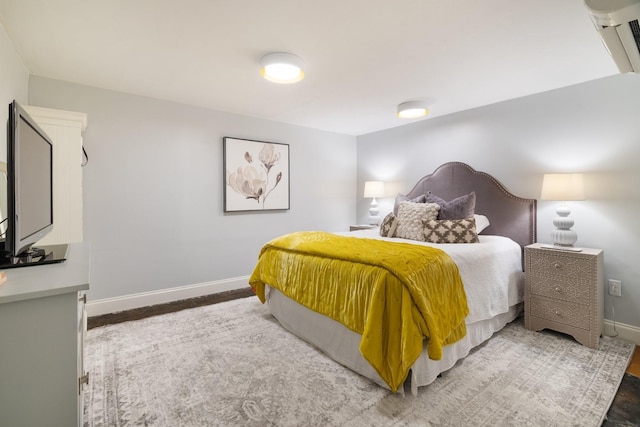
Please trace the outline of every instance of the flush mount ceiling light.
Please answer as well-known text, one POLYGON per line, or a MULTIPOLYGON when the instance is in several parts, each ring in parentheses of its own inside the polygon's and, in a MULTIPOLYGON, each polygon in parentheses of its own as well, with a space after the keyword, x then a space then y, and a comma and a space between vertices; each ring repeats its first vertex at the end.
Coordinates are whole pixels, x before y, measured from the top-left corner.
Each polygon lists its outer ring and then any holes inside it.
POLYGON ((428 114, 427 102, 423 101, 410 101, 399 104, 397 108, 397 116, 400 118, 415 118, 424 116, 428 114))
POLYGON ((266 54, 261 60, 261 74, 266 80, 277 83, 284 84, 299 82, 304 78, 304 73, 302 69, 303 65, 301 58, 293 54, 280 52, 266 54))

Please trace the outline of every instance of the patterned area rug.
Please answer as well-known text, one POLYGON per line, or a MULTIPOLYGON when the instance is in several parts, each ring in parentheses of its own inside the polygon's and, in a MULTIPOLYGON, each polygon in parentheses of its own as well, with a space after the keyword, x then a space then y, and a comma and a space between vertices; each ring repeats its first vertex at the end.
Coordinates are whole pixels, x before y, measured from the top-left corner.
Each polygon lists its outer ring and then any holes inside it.
POLYGON ((619 385, 634 348, 632 344, 618 339, 603 338, 599 350, 591 350, 561 334, 528 332, 517 319, 431 385, 419 389, 418 396, 392 394, 338 364, 310 345, 285 331, 255 297, 237 300, 89 330, 85 344, 86 366, 92 377, 84 395, 85 426, 502 426, 600 426, 619 385))

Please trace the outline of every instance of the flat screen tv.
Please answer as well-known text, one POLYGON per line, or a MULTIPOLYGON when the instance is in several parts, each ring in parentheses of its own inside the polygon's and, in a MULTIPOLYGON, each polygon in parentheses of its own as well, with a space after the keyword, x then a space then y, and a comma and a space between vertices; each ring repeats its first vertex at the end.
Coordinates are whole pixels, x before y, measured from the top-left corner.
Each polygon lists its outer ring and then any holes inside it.
POLYGON ((45 262, 48 255, 41 249, 32 248, 34 244, 40 240, 52 230, 54 225, 53 206, 53 142, 18 102, 14 101, 9 104, 9 115, 7 129, 7 215, 5 227, 4 243, 0 259, 0 267, 11 266, 18 266, 35 262, 45 262))

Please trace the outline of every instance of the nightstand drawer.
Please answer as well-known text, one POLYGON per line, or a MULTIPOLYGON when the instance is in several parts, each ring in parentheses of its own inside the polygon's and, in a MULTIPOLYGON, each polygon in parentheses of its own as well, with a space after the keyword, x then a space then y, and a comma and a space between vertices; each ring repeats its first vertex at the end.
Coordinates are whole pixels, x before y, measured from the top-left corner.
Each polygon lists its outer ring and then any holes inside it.
POLYGON ((588 307, 583 305, 565 301, 555 300, 550 298, 540 297, 531 297, 528 301, 530 305, 528 312, 530 316, 541 318, 554 322, 582 329, 589 330, 590 326, 590 311, 588 307))
POLYGON ((529 292, 533 295, 542 296, 567 301, 571 301, 580 304, 589 304, 590 300, 590 288, 587 282, 564 281, 560 281, 552 277, 538 278, 538 281, 532 281, 532 278, 529 278, 529 292))
POLYGON ((528 273, 532 276, 544 279, 551 278, 556 281, 560 281, 572 283, 581 283, 591 280, 593 276, 593 264, 590 259, 573 254, 569 255, 550 250, 543 251, 538 253, 542 256, 537 256, 530 260, 528 273))

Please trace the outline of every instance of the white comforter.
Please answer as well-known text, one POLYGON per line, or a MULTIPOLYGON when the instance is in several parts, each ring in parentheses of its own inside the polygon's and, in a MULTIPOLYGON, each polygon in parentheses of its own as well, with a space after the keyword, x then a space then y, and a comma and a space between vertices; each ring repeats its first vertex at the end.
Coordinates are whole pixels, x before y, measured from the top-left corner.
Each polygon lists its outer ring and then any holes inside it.
POLYGON ((497 315, 508 312, 510 306, 523 301, 521 248, 517 243, 507 237, 479 235, 480 243, 464 244, 435 244, 397 238, 391 238, 381 237, 377 228, 346 233, 337 233, 342 235, 416 244, 440 248, 449 254, 457 265, 464 285, 470 311, 469 315, 466 320, 467 324, 492 318, 497 315))

